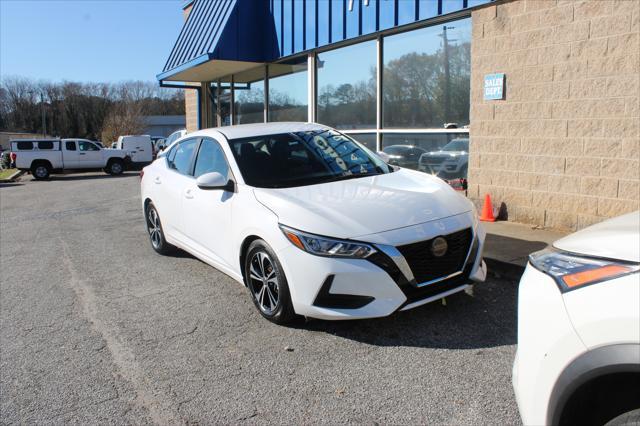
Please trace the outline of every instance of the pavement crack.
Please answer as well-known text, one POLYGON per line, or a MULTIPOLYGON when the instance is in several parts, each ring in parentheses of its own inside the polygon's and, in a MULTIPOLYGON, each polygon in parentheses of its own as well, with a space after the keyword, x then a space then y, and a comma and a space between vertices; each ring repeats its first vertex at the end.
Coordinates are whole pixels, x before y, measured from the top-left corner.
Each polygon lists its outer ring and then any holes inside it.
POLYGON ((62 261, 69 274, 69 283, 73 290, 87 320, 91 326, 102 338, 120 375, 132 385, 136 394, 135 403, 148 410, 151 420, 157 424, 168 424, 185 423, 175 408, 172 399, 157 389, 153 389, 149 386, 150 381, 136 360, 135 354, 122 340, 114 329, 107 324, 98 314, 96 297, 91 286, 87 285, 74 266, 67 243, 60 238, 63 251, 62 261))

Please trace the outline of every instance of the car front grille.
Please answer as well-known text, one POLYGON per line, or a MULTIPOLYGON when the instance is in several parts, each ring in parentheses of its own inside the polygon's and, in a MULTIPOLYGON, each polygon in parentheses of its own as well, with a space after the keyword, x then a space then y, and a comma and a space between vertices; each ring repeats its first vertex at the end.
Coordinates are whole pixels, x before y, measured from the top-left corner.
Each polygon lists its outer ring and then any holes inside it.
POLYGON ((440 165, 448 159, 451 158, 448 156, 426 156, 422 157, 422 162, 431 165, 440 165))
POLYGON ((471 228, 466 229, 442 236, 447 242, 448 247, 446 252, 443 256, 439 257, 434 256, 431 250, 432 243, 436 237, 432 239, 418 242, 397 247, 407 262, 414 276, 416 283, 420 284, 442 278, 462 270, 473 238, 471 228))

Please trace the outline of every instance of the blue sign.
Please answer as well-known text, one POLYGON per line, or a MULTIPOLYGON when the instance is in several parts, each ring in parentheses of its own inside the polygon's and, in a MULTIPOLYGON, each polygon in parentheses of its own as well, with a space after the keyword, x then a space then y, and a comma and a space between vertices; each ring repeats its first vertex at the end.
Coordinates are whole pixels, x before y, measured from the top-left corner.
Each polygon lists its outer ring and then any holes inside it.
POLYGON ((484 100, 499 100, 503 99, 504 95, 504 81, 505 73, 496 73, 492 74, 485 75, 484 82, 484 100))

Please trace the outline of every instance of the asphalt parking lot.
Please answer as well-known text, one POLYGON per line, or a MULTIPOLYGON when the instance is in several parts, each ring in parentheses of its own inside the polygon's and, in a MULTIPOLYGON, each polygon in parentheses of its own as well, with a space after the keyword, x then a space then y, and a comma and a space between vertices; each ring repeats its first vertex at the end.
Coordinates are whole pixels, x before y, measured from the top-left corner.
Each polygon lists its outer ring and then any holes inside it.
POLYGON ((245 289, 233 280, 184 252, 172 257, 160 257, 149 246, 140 209, 138 175, 115 177, 95 173, 60 176, 44 183, 25 175, 18 184, 0 185, 0 403, 1 423, 241 423, 273 423, 516 424, 520 422, 511 385, 511 371, 516 339, 516 281, 491 276, 485 284, 476 286, 474 297, 463 294, 448 298, 446 305, 435 303, 378 320, 335 322, 313 320, 288 328, 271 324, 258 315, 245 289))

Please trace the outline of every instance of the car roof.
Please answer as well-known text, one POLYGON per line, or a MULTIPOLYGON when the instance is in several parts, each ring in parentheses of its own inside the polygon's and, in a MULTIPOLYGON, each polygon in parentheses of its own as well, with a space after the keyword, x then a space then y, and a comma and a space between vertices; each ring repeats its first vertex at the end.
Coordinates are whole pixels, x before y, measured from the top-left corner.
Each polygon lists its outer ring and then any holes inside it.
POLYGON ((222 133, 227 139, 234 139, 247 138, 265 135, 277 134, 304 131, 321 130, 327 130, 329 127, 314 123, 294 122, 274 122, 270 123, 264 123, 246 124, 206 129, 187 134, 190 136, 215 136, 222 133))

